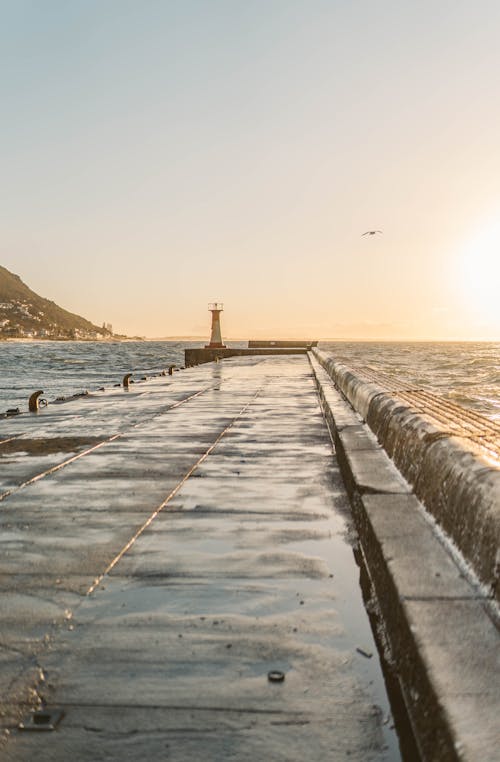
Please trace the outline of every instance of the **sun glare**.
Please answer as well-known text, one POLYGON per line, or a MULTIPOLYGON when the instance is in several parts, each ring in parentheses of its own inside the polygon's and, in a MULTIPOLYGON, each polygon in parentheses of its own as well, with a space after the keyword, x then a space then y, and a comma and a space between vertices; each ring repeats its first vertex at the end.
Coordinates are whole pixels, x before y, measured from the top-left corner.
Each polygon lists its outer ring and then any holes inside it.
POLYGON ((469 240, 464 248, 460 271, 461 283, 465 302, 475 317, 480 321, 490 323, 491 327, 500 326, 500 220, 496 220, 478 231, 469 240))

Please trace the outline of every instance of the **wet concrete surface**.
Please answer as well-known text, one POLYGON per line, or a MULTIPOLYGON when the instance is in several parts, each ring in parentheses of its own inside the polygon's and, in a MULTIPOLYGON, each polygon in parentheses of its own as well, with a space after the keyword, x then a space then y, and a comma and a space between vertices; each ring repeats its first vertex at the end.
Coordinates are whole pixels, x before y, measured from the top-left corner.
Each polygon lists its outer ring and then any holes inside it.
MULTIPOLYGON (((413 738, 422 759, 456 762, 497 762, 500 739, 498 720, 500 710, 499 669, 499 612, 494 600, 495 588, 484 585, 445 531, 438 526, 418 496, 420 488, 410 489, 411 474, 406 471, 409 482, 389 476, 395 464, 380 445, 384 438, 376 439, 366 424, 360 424, 353 412, 341 413, 347 405, 330 375, 333 366, 320 357, 309 357, 317 379, 322 406, 336 446, 336 454, 350 494, 364 562, 362 569, 368 569, 371 602, 374 590, 377 606, 368 608, 375 621, 374 631, 383 630, 384 643, 389 652, 392 668, 387 674, 389 684, 395 675, 411 725, 408 736, 413 738), (381 470, 374 480, 367 454, 374 460, 385 458, 388 478, 380 480, 381 470)), ((499 504, 493 489, 500 471, 470 461, 471 455, 444 435, 432 444, 433 458, 425 457, 435 476, 426 482, 432 493, 440 499, 450 494, 450 484, 470 485, 478 468, 488 483, 475 482, 466 502, 462 501, 460 521, 468 521, 469 539, 485 557, 498 549, 494 527, 483 522, 474 509, 483 498, 498 513, 499 504), (444 447, 446 463, 435 457, 434 447, 444 447)), ((417 432, 413 438, 407 433, 406 461, 418 466, 423 419, 413 411, 411 431, 417 432)), ((380 404, 381 396, 349 370, 350 390, 362 405, 371 394, 380 404)), ((403 431, 400 403, 389 402, 395 413, 387 419, 392 432, 400 440, 403 431)), ((405 716, 397 718, 399 730, 407 724, 405 716)), ((397 460, 405 459, 399 443, 397 460)), ((414 759, 411 748, 405 756, 414 759)), ((405 745, 405 733, 399 735, 405 745)))
POLYGON ((129 397, 122 391, 92 399, 87 398, 5 423, 2 438, 101 437, 101 446, 76 445, 75 459, 49 445, 47 454, 14 448, 1 457, 3 493, 0 503, 0 679, 3 738, 0 754, 6 760, 157 760, 400 760, 377 652, 359 589, 348 501, 321 411, 308 359, 301 357, 238 358, 181 372, 170 382, 160 378, 135 387, 129 397), (64 717, 54 732, 17 731, 19 718, 42 703, 63 709, 64 717), (271 670, 283 672, 285 681, 273 684, 267 677, 271 670))

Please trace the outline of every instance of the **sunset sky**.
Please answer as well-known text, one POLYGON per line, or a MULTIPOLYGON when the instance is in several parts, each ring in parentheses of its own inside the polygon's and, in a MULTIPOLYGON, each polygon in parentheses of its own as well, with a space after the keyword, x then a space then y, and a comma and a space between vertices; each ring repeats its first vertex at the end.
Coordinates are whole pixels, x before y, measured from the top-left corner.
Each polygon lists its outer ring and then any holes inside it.
POLYGON ((494 0, 85 0, 0 0, 0 80, 2 193, 0 262, 42 295, 96 323, 111 322, 116 332, 143 336, 206 335, 209 327, 208 301, 224 301, 223 334, 226 338, 500 339, 500 2, 494 0), (381 236, 361 236, 368 229, 383 229, 381 236))

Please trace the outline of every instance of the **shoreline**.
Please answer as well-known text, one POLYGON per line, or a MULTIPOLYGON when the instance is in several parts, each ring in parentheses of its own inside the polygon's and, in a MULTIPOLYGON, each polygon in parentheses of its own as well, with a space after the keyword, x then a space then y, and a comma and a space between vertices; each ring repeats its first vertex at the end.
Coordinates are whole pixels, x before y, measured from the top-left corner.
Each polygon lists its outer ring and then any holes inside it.
MULTIPOLYGON (((44 343, 48 342, 67 343, 128 343, 132 342, 143 343, 154 342, 201 343, 207 341, 207 337, 140 337, 76 339, 50 337, 46 338, 0 337, 0 343, 44 343)), ((496 339, 485 338, 481 339, 403 339, 350 338, 320 338, 317 343, 348 343, 399 344, 500 344, 500 338, 496 339)), ((249 339, 235 338, 228 338, 224 340, 229 343, 238 343, 247 342, 249 339)))

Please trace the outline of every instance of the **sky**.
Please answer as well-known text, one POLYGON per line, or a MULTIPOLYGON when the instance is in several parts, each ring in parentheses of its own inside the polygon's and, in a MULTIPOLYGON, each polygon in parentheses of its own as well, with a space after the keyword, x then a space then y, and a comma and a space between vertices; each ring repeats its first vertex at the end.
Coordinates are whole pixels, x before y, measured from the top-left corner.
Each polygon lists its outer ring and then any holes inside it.
POLYGON ((174 0, 0 0, 0 162, 1 168, 0 263, 17 274, 36 292, 98 324, 111 323, 115 332, 149 337, 209 335, 208 302, 224 301, 223 338, 338 338, 408 340, 500 340, 500 2, 494 0, 174 0), (361 235, 374 228, 384 231, 374 236, 361 235))

